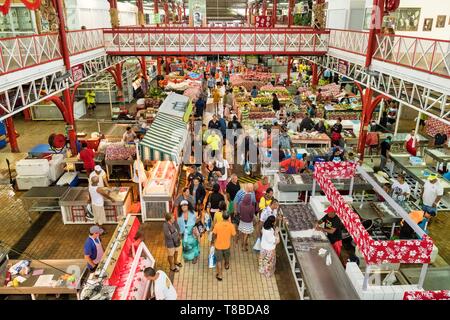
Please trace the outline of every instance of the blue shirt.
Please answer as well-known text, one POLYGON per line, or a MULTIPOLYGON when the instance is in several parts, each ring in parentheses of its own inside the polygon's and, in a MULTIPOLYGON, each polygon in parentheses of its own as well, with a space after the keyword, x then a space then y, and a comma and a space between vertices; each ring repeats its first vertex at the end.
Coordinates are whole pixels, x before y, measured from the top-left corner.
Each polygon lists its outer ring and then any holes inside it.
POLYGON ((209 78, 207 82, 208 83, 208 87, 211 88, 215 87, 216 81, 214 78, 209 78))
POLYGON ((442 176, 447 180, 450 181, 450 171, 446 173, 442 176))
POLYGON ((251 94, 252 97, 255 98, 256 98, 258 94, 258 90, 256 89, 252 89, 251 94))
MULTIPOLYGON (((85 242, 84 247, 84 255, 88 255, 92 260, 95 260, 97 256, 97 251, 96 246, 94 243, 94 241, 99 244, 100 242, 100 240, 98 238, 94 240, 92 238, 88 237, 85 242)), ((88 264, 89 269, 92 269, 91 265, 88 264)))

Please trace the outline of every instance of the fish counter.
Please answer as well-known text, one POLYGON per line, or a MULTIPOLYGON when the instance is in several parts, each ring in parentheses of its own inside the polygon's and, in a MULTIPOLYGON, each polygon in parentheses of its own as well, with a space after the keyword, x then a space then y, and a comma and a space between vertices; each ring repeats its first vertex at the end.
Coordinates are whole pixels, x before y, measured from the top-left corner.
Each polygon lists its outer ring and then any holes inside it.
POLYGON ((296 259, 291 263, 293 274, 300 283, 299 288, 301 298, 309 297, 310 299, 317 300, 327 299, 336 300, 357 300, 358 296, 351 283, 339 258, 333 249, 326 236, 321 232, 315 230, 315 226, 318 220, 310 205, 306 204, 288 204, 280 206, 280 210, 285 218, 282 227, 282 238, 286 251, 293 247, 293 256, 288 254, 290 259, 296 259), (296 262, 300 267, 300 279, 295 266, 296 262))

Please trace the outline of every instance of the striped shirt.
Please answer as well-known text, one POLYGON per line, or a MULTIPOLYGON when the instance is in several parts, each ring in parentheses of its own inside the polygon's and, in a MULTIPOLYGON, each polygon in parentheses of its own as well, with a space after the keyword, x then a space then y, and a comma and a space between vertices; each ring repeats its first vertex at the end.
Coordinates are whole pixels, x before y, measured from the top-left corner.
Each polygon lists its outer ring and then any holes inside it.
MULTIPOLYGON (((242 190, 238 191, 234 199, 233 203, 238 207, 235 208, 239 208, 240 203, 243 199, 246 194, 245 190, 240 189, 242 190)), ((252 201, 254 203, 256 203, 256 198, 254 192, 251 193, 252 201)))

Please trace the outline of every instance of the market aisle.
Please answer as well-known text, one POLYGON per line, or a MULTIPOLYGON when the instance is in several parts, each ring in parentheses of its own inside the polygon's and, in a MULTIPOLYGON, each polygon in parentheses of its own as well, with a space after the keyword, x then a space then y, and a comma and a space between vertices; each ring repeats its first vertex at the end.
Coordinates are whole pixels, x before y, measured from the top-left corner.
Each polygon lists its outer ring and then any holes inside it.
MULTIPOLYGON (((174 285, 177 290, 179 300, 222 300, 226 299, 237 300, 255 299, 270 300, 280 300, 280 295, 275 276, 268 279, 258 273, 258 255, 252 251, 244 252, 234 244, 231 249, 231 253, 230 270, 224 270, 223 282, 218 281, 215 277, 216 273, 215 269, 208 269, 209 242, 205 235, 201 242, 200 257, 197 264, 188 263, 184 263, 179 273, 176 273, 174 279, 174 285)), ((249 242, 253 244, 253 238, 249 242)))

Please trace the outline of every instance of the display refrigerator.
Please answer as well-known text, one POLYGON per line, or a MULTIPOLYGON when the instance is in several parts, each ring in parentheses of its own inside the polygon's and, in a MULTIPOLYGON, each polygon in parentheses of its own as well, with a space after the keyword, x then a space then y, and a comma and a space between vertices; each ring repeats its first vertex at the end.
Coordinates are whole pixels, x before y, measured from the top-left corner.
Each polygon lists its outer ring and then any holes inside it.
POLYGON ((150 289, 151 282, 145 278, 143 272, 146 267, 155 267, 155 259, 143 241, 136 247, 134 243, 134 238, 139 229, 140 225, 139 220, 134 216, 128 215, 121 219, 115 231, 95 272, 90 274, 89 278, 81 293, 81 298, 88 300, 144 300, 148 298, 150 289))
POLYGON ((143 221, 160 221, 164 220, 164 213, 172 211, 174 197, 177 193, 177 179, 179 170, 179 166, 173 161, 156 161, 149 173, 149 177, 143 191, 143 195, 142 200, 143 204, 142 217, 143 221))

